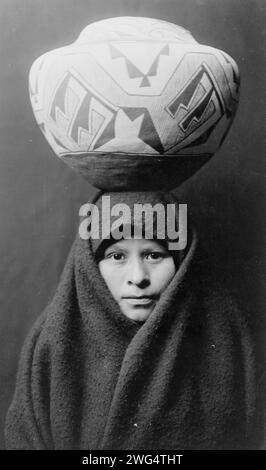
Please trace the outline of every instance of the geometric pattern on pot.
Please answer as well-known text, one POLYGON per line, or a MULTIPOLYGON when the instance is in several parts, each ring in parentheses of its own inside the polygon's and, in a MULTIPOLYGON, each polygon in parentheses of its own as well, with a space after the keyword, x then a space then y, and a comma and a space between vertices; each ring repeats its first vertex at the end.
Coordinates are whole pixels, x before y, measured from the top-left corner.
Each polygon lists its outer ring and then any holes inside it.
MULTIPOLYGON (((239 76, 238 69, 233 59, 222 51, 197 43, 188 32, 175 25, 158 20, 125 17, 100 21, 88 26, 73 44, 47 53, 35 61, 30 71, 30 95, 33 109, 37 122, 56 154, 73 167, 91 180, 93 166, 88 164, 88 174, 86 174, 86 163, 91 155, 97 164, 102 155, 122 155, 135 159, 143 155, 177 157, 202 158, 202 162, 211 157, 219 147, 228 131, 236 111, 239 97, 239 76)), ((115 158, 115 164, 119 166, 119 159, 115 158)), ((138 164, 141 171, 141 160, 137 159, 138 164)), ((125 181, 131 181, 129 173, 125 181)), ((199 165, 195 163, 196 170, 199 165)))

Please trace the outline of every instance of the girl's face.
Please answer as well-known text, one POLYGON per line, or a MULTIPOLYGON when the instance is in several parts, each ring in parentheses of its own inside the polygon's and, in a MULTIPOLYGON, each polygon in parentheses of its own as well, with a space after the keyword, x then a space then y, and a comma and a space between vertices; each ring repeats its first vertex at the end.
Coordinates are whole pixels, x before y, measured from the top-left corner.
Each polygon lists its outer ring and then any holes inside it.
POLYGON ((142 322, 146 320, 159 300, 161 295, 174 276, 176 270, 173 258, 169 251, 160 244, 153 240, 139 239, 124 239, 113 244, 106 249, 103 258, 99 263, 99 269, 112 295, 118 304, 122 312, 129 318, 133 320, 142 322))

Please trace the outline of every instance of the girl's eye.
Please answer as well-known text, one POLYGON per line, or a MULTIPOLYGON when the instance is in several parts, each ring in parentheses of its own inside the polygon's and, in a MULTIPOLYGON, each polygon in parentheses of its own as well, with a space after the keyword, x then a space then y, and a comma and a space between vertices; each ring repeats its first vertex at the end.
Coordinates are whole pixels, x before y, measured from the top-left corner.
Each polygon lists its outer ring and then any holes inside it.
POLYGON ((117 253, 119 252, 115 253, 117 252, 108 254, 107 258, 111 259, 115 261, 121 261, 125 259, 125 257, 123 253, 117 253))
POLYGON ((151 252, 146 254, 146 258, 151 261, 156 261, 160 260, 164 257, 163 253, 159 252, 151 252))

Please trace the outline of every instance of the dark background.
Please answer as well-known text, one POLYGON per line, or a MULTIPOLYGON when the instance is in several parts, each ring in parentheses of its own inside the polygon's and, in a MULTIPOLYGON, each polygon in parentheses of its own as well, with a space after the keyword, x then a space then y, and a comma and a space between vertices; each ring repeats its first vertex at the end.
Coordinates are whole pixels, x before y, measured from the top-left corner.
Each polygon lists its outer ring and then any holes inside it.
POLYGON ((96 191, 55 157, 38 128, 33 116, 28 95, 28 72, 33 60, 46 51, 73 42, 83 27, 94 21, 114 16, 145 16, 163 19, 179 24, 190 30, 198 41, 224 50, 235 58, 240 67, 242 79, 240 104, 237 116, 225 143, 213 159, 194 176, 177 190, 181 202, 187 203, 212 261, 239 293, 250 312, 250 319, 261 360, 258 373, 266 375, 266 349, 263 345, 266 341, 264 309, 266 298, 263 282, 265 277, 266 168, 264 164, 266 108, 266 4, 264 0, 39 0, 1 0, 0 11, 0 217, 1 224, 0 237, 1 314, 0 321, 0 448, 4 448, 3 431, 5 415, 13 394, 19 353, 26 334, 33 322, 52 297, 79 222, 78 209, 96 191))

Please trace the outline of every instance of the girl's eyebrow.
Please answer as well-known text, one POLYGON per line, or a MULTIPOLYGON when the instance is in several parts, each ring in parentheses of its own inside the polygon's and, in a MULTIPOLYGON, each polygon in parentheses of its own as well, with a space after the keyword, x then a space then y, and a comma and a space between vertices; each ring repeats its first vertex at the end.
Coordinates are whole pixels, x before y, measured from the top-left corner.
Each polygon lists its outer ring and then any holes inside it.
MULTIPOLYGON (((168 250, 162 246, 156 244, 154 247, 153 245, 151 246, 147 244, 147 246, 145 246, 141 249, 139 253, 142 254, 144 254, 157 251, 163 253, 168 253, 168 250)), ((105 254, 109 254, 113 252, 120 252, 126 254, 127 254, 131 251, 123 246, 120 246, 118 242, 117 242, 106 249, 105 254)))
POLYGON ((157 247, 145 247, 140 251, 145 252, 153 252, 160 251, 164 251, 163 248, 157 247))
POLYGON ((119 251, 125 253, 126 253, 129 251, 124 248, 120 247, 116 245, 112 245, 112 246, 107 248, 105 252, 106 254, 111 253, 114 251, 119 251))
POLYGON ((168 251, 164 246, 157 244, 153 244, 155 245, 148 245, 143 247, 143 251, 168 251))

